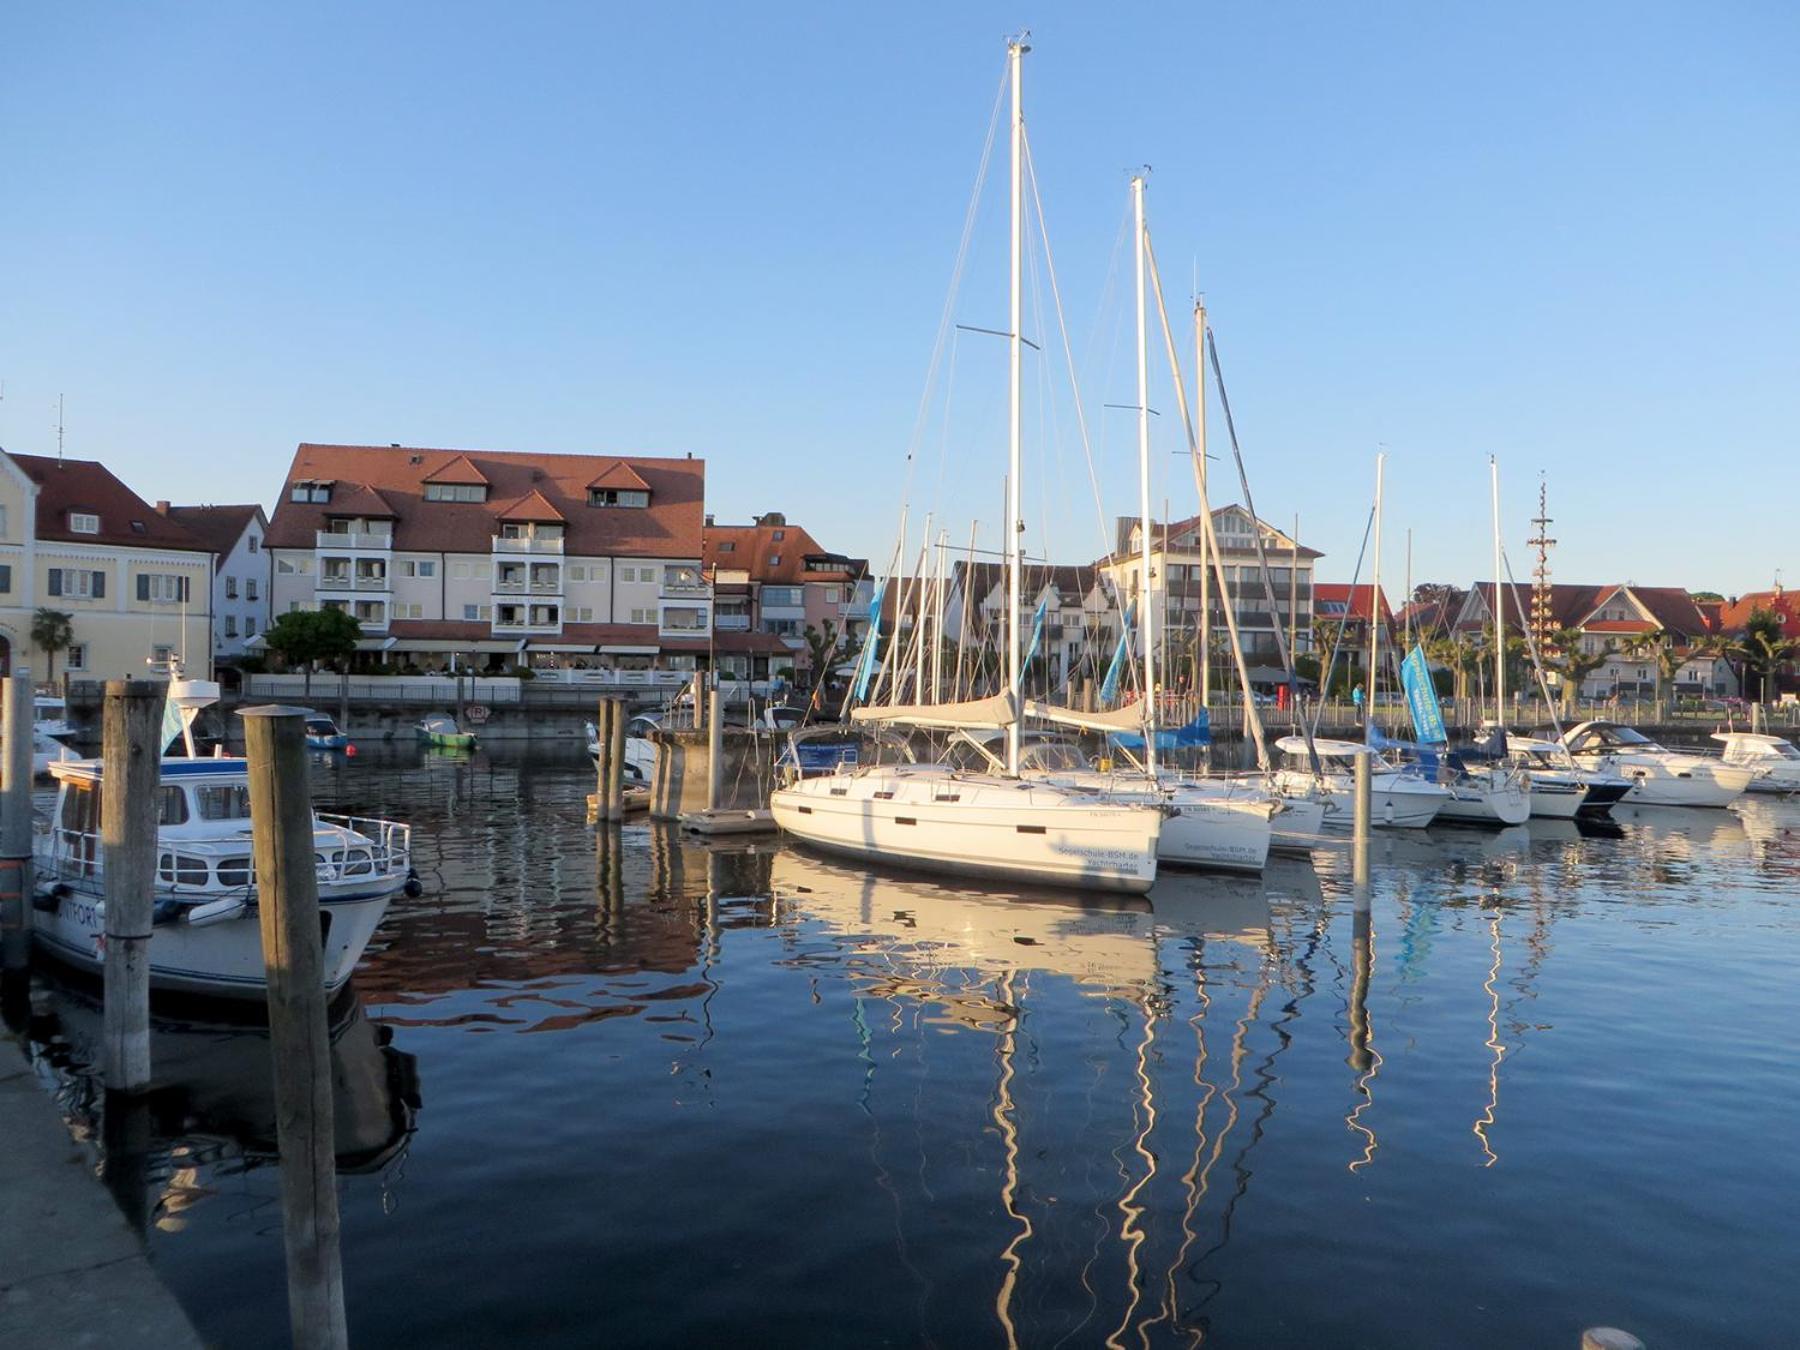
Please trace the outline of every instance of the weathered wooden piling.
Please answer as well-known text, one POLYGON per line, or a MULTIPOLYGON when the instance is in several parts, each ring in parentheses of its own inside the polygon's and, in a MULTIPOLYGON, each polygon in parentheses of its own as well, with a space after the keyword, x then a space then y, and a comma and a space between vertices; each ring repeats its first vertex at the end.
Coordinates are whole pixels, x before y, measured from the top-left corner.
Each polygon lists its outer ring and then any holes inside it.
POLYGON ((243 710, 259 912, 266 976, 281 1177, 291 1335, 295 1347, 345 1347, 347 1343, 335 1177, 334 1128, 327 1004, 324 981, 312 807, 305 752, 303 711, 295 708, 269 706, 243 710))
POLYGON ((623 700, 615 699, 609 731, 609 783, 606 796, 608 823, 621 823, 624 816, 624 794, 623 773, 624 769, 627 716, 623 700))
POLYGON ((1366 911, 1369 905, 1369 860, 1372 817, 1372 780, 1371 755, 1364 753, 1355 756, 1354 777, 1353 844, 1353 882, 1356 889, 1356 908, 1366 911))
POLYGON ((707 811, 715 811, 721 806, 724 756, 723 749, 723 725, 720 690, 716 679, 710 682, 707 699, 708 770, 707 811))
POLYGON ((33 694, 28 670, 19 667, 5 682, 4 707, 0 722, 4 761, 0 766, 0 968, 13 973, 26 969, 29 963, 31 912, 32 856, 31 794, 33 770, 33 694))
POLYGON ((593 820, 596 825, 603 825, 608 819, 608 792, 610 783, 611 721, 616 700, 602 695, 597 704, 595 730, 595 748, 596 784, 593 820))
POLYGON ((103 1021, 105 1076, 109 1091, 130 1093, 144 1090, 150 1083, 149 1002, 149 947, 152 935, 160 773, 160 727, 166 686, 151 681, 117 680, 106 682, 103 709, 102 821, 101 826, 105 942, 103 1021))

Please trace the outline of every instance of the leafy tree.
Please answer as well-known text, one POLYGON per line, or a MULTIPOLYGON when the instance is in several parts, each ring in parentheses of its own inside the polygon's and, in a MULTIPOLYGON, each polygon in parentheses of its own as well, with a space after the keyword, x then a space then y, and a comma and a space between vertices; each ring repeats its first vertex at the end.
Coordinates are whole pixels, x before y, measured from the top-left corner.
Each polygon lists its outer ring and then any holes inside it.
POLYGON ((1726 598, 1720 593, 1705 590, 1690 592, 1691 598, 1695 601, 1702 601, 1717 602, 1722 601, 1726 598))
POLYGON ((815 690, 823 686, 829 678, 831 667, 835 665, 845 640, 832 619, 822 619, 822 627, 816 628, 809 623, 802 632, 808 648, 814 677, 813 686, 815 690))
POLYGON ((1572 712, 1579 697, 1581 685, 1589 675, 1603 666, 1618 650, 1613 644, 1607 643, 1596 652, 1588 653, 1581 646, 1583 634, 1579 629, 1565 628, 1552 632, 1546 645, 1549 653, 1545 658, 1546 668, 1558 675, 1561 681, 1561 693, 1564 713, 1572 712))
POLYGON ((1756 673, 1758 680, 1757 702, 1770 703, 1778 668, 1800 650, 1800 640, 1783 637, 1783 620, 1781 615, 1771 610, 1758 608, 1748 618, 1740 645, 1748 671, 1756 673))
POLYGON ((71 645, 73 638, 72 614, 43 607, 35 610, 30 631, 31 643, 46 654, 48 661, 48 678, 54 680, 54 665, 56 653, 65 650, 71 645))
POLYGON ((332 606, 315 610, 291 611, 280 615, 265 631, 265 641, 271 649, 281 652, 288 662, 303 666, 305 671, 305 693, 309 699, 311 676, 319 662, 345 660, 355 652, 361 633, 360 623, 346 611, 332 606))

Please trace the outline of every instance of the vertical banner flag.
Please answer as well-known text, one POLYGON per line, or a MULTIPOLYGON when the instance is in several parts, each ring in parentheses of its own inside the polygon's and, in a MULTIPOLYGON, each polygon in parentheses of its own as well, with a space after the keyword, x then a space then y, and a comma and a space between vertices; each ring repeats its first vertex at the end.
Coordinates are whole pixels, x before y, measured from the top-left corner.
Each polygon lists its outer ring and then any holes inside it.
POLYGON ((1128 607, 1123 617, 1122 631, 1099 692, 1099 701, 1103 706, 1116 700, 1126 657, 1130 646, 1132 625, 1135 617, 1136 605, 1135 600, 1128 607))
POLYGON ((1401 668, 1402 683, 1416 735, 1423 744, 1445 744, 1447 740, 1441 709, 1422 645, 1415 645, 1403 662, 1401 668))
POLYGON ((876 585, 869 609, 870 626, 858 662, 854 688, 854 697, 857 702, 864 702, 875 670, 880 638, 880 618, 887 578, 883 579, 876 585))
POLYGON ((1048 593, 1040 600, 1035 612, 1031 637, 1020 667, 1020 683, 1022 688, 1030 663, 1035 656, 1040 642, 1046 617, 1048 601, 1048 593))

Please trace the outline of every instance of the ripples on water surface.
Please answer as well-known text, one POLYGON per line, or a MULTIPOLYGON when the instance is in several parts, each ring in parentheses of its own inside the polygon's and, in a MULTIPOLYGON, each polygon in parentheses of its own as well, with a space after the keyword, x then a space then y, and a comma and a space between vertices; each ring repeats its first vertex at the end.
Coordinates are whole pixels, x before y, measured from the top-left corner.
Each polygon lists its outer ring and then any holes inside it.
MULTIPOLYGON (((1751 800, 1740 813, 1628 811, 1618 837, 1592 838, 1552 822, 1492 835, 1440 830, 1377 836, 1372 941, 1356 940, 1343 853, 1274 863, 1260 881, 1168 874, 1147 902, 1091 905, 864 873, 786 848, 715 853, 638 824, 599 859, 581 814, 588 769, 577 755, 506 749, 467 761, 371 755, 316 773, 320 802, 410 817, 427 894, 397 903, 335 1018, 344 1261, 352 1332, 360 1344, 1433 1345, 1575 1345, 1583 1325, 1614 1322, 1662 1346, 1791 1344, 1799 1326, 1794 959, 1800 948, 1800 809, 1751 800)), ((114 1142, 114 1190, 147 1224, 155 1259, 210 1342, 235 1346, 284 1340, 283 1265, 265 1040, 203 1012, 159 1023, 154 1053, 165 1087, 141 1118, 102 1126, 91 1080, 99 1016, 79 992, 45 980, 34 993, 33 1041, 79 1129, 114 1142)))

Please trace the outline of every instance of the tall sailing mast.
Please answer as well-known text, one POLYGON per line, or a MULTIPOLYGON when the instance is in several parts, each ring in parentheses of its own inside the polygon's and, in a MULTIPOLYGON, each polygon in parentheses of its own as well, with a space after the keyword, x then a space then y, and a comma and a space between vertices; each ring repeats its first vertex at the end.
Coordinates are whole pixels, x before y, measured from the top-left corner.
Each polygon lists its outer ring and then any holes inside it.
POLYGON ((1143 608, 1141 628, 1144 642, 1145 752, 1145 770, 1153 782, 1156 776, 1157 687, 1156 672, 1157 611, 1161 606, 1152 588, 1153 527, 1150 512, 1149 434, 1147 351, 1146 344, 1144 178, 1140 173, 1131 179, 1135 229, 1134 249, 1135 259, 1138 444, 1140 483, 1140 590, 1143 608))
MULTIPOLYGON (((1204 337, 1206 330, 1206 311, 1203 299, 1197 298, 1195 304, 1196 404, 1194 411, 1197 473, 1200 480, 1202 500, 1206 500, 1205 485, 1207 466, 1207 402, 1206 398, 1204 337)), ((1210 690, 1210 572, 1208 565, 1208 529, 1202 528, 1199 533, 1200 571, 1198 632, 1200 648, 1200 694, 1202 708, 1209 706, 1210 690)), ((1229 605, 1233 599, 1227 594, 1221 594, 1221 603, 1229 605)))
POLYGON ((1492 513, 1495 636, 1494 641, 1495 661, 1496 725, 1504 729, 1506 723, 1505 648, 1504 632, 1505 624, 1505 608, 1503 598, 1502 565, 1502 548, 1500 526, 1500 505, 1497 457, 1490 455, 1490 466, 1492 513))
MULTIPOLYGON (((1374 712, 1379 659, 1380 615, 1380 575, 1382 515, 1385 451, 1377 456, 1371 595, 1369 623, 1370 629, 1368 674, 1365 695, 1365 742, 1372 742, 1375 723, 1374 712)), ((1354 607, 1352 590, 1351 612, 1354 607)))
MULTIPOLYGON (((1008 43, 1011 82, 1010 283, 1008 343, 1009 349, 1009 464, 1004 548, 1007 573, 1008 617, 1008 687, 1015 699, 1022 693, 1022 638, 1020 609, 1022 602, 1020 475, 1021 463, 1021 388, 1022 298, 1021 294, 1023 130, 1022 107, 1022 57, 1029 49, 1023 34, 1008 43)), ((1020 718, 1015 715, 1006 726, 1006 767, 1009 775, 1018 775, 1020 752, 1020 718)))

